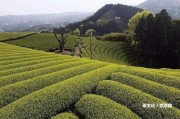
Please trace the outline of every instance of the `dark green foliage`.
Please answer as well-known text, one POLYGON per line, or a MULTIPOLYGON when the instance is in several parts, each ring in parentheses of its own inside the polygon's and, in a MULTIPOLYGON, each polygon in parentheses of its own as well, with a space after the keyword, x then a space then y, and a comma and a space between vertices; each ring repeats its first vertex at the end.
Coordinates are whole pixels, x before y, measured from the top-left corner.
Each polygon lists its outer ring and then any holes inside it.
POLYGON ((178 20, 174 20, 173 22, 173 26, 174 32, 173 30, 174 34, 173 32, 174 36, 174 40, 172 46, 172 47, 176 48, 174 49, 175 51, 173 52, 175 52, 177 59, 178 57, 178 61, 177 64, 179 68, 180 66, 180 19, 178 20))
POLYGON ((140 66, 141 65, 148 67, 157 67, 155 68, 164 67, 178 68, 177 62, 178 62, 177 56, 175 52, 177 48, 178 47, 175 47, 178 43, 175 39, 177 32, 176 33, 174 32, 173 34, 173 26, 171 18, 167 12, 165 11, 167 10, 162 10, 160 13, 156 14, 155 18, 152 14, 149 14, 146 19, 142 18, 136 28, 135 33, 134 39, 136 39, 137 43, 138 54, 140 66))
POLYGON ((96 95, 89 94, 82 97, 76 104, 76 108, 78 112, 82 114, 85 118, 86 119, 139 119, 139 117, 130 110, 122 105, 119 104, 105 97, 100 96, 96 95))
POLYGON ((142 44, 142 43, 145 39, 144 38, 145 34, 144 33, 145 19, 143 16, 141 20, 140 18, 139 24, 136 26, 134 39, 135 41, 135 46, 137 41, 138 42, 140 43, 138 44, 142 44))
POLYGON ((122 84, 114 81, 110 81, 106 80, 108 81, 101 81, 97 87, 96 90, 97 94, 107 97, 117 102, 126 106, 142 118, 145 119, 151 119, 152 117, 155 119, 160 119, 169 118, 178 119, 176 118, 180 117, 180 111, 177 109, 173 107, 174 108, 168 108, 164 109, 159 107, 159 105, 159 104, 163 104, 166 103, 166 102, 155 97, 146 93, 142 92, 142 91, 127 85, 122 84), (155 108, 145 108, 144 109, 143 104, 158 104, 155 108))
MULTIPOLYGON (((156 17, 155 24, 157 28, 155 31, 156 33, 156 40, 158 41, 155 41, 159 47, 157 47, 157 51, 160 52, 167 52, 167 50, 165 50, 169 47, 168 46, 173 39, 172 34, 173 34, 172 29, 172 23, 171 18, 167 12, 165 11, 167 10, 163 10, 158 14, 156 14, 156 17)), ((169 48, 168 50, 170 50, 169 48)))
POLYGON ((102 40, 111 41, 117 41, 126 42, 127 41, 127 37, 126 34, 118 33, 108 33, 110 34, 105 34, 102 38, 102 40))

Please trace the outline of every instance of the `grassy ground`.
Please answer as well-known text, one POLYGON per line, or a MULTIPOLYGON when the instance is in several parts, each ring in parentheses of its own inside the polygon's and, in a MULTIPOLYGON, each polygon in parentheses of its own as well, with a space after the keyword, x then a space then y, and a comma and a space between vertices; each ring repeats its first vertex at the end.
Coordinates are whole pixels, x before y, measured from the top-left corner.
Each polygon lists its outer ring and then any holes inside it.
MULTIPOLYGON (((38 50, 49 51, 49 49, 58 48, 58 43, 55 37, 54 38, 54 34, 50 34, 49 32, 49 34, 45 33, 41 33, 33 35, 32 36, 17 40, 13 41, 8 41, 7 43, 13 44, 25 47, 36 49, 38 50)), ((78 38, 79 37, 71 35, 68 37, 68 41, 65 47, 67 48, 71 48, 71 49, 73 48, 75 43, 78 38)))
MULTIPOLYGON (((180 93, 179 70, 167 69, 150 69, 139 67, 120 65, 81 58, 61 55, 37 50, 30 49, 3 43, 0 43, 0 89, 0 114, 2 119, 11 119, 34 118, 40 119, 47 118, 60 118, 58 117, 80 119, 84 118, 91 119, 99 118, 98 119, 117 119, 121 118, 126 119, 136 119, 141 118, 146 119, 150 118, 161 119, 167 118, 168 119, 179 119, 180 115, 179 105, 180 93), (148 108, 143 105, 148 103, 155 104, 154 108, 148 108), (162 104, 172 103, 172 107, 163 108, 162 104)), ((103 55, 94 55, 94 57, 103 57, 103 55)), ((104 45, 108 48, 110 47, 106 44, 104 45)))
POLYGON ((0 41, 5 41, 3 40, 11 39, 23 36, 25 36, 33 33, 27 32, 0 32, 0 41))

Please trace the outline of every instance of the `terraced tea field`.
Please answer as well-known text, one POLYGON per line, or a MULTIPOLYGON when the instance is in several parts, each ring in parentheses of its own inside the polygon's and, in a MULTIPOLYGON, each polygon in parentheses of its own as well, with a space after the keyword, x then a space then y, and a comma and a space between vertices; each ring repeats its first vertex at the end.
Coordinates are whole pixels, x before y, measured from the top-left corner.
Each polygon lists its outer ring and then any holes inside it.
MULTIPOLYGON (((120 42, 116 42, 100 41, 93 38, 92 41, 92 58, 96 60, 104 61, 112 63, 120 64, 133 65, 137 65, 135 53, 133 51, 126 43, 120 42)), ((18 40, 10 41, 6 42, 8 43, 29 48, 37 49, 38 50, 49 51, 49 49, 59 48, 58 47, 58 43, 53 34, 47 34, 43 33, 45 34, 37 34, 24 38, 18 40)), ((82 57, 87 58, 91 58, 90 46, 89 39, 88 37, 81 37, 83 44, 84 42, 85 49, 83 49, 82 53, 82 57)), ((73 35, 69 35, 67 42, 65 46, 66 49, 74 49, 75 42, 78 41, 78 37, 73 35)))
POLYGON ((12 39, 24 36, 31 34, 33 33, 27 32, 0 32, 0 41, 4 41, 10 39, 12 39))
MULTIPOLYGON (((49 51, 49 49, 58 48, 58 43, 55 37, 54 38, 54 34, 50 33, 40 33, 27 37, 17 40, 13 41, 9 41, 6 43, 14 44, 16 45, 25 47, 30 48, 36 49, 38 50, 49 51)), ((68 41, 66 45, 66 48, 74 48, 74 43, 77 41, 78 37, 76 36, 71 35, 68 37, 68 41)))
MULTIPOLYGON (((82 58, 67 56, 36 50, 21 47, 4 43, 0 43, 0 101, 0 119, 77 119, 141 119, 139 118, 148 119, 179 119, 180 115, 180 70, 166 69, 151 69, 121 65, 82 58), (146 107, 145 104, 155 104, 155 107, 146 107), (166 104, 172 104, 172 107, 168 105, 166 104)), ((107 50, 112 44, 103 43, 104 49, 99 45, 93 45, 94 49, 95 49, 93 55, 94 59, 102 59, 108 55, 108 50, 107 50), (101 52, 107 52, 106 54, 101 54, 101 52)), ((86 56, 89 55, 89 51, 84 51, 86 56)), ((115 48, 111 50, 111 52, 115 51, 115 48)), ((101 43, 99 40, 96 44, 101 43)), ((109 55, 113 55, 110 52, 109 55)))

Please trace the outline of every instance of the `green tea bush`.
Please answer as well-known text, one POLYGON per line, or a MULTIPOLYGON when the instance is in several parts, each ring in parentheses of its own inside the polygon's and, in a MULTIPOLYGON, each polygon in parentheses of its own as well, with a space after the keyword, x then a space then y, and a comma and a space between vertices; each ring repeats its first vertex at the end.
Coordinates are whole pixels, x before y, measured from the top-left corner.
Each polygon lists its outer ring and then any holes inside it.
POLYGON ((102 38, 103 40, 110 41, 117 41, 126 42, 127 41, 126 36, 127 38, 126 34, 118 33, 112 33, 108 34, 105 34, 102 38))
POLYGON ((146 79, 129 74, 125 73, 118 72, 120 73, 114 73, 111 77, 111 79, 122 83, 125 84, 129 85, 148 93, 159 98, 169 102, 170 103, 172 103, 175 107, 180 108, 180 102, 179 104, 180 94, 180 90, 179 90, 175 88, 169 87, 165 85, 160 84, 152 81, 150 81, 146 79))
MULTIPOLYGON (((19 53, 13 54, 15 53, 11 54, 7 54, 9 55, 1 53, 0 54, 1 54, 0 57, 0 61, 4 61, 3 60, 5 61, 18 59, 27 58, 32 56, 34 54, 24 53, 19 53)), ((40 55, 43 53, 41 53, 37 54, 40 55)), ((43 54, 43 55, 44 55, 45 54, 43 54)))
MULTIPOLYGON (((0 67, 0 71, 9 70, 10 69, 23 67, 36 64, 43 62, 47 62, 52 59, 54 58, 59 59, 68 59, 66 60, 71 59, 72 59, 72 57, 62 56, 63 55, 57 56, 55 55, 51 56, 50 54, 50 56, 46 54, 47 55, 41 56, 39 56, 35 58, 27 60, 23 60, 25 61, 10 64, 4 65, 0 67)), ((19 55, 21 54, 16 54, 19 55)))
POLYGON ((9 75, 13 74, 20 73, 24 72, 38 69, 43 68, 50 66, 57 65, 61 63, 72 62, 79 61, 75 59, 70 58, 72 59, 55 58, 48 58, 47 60, 49 61, 38 60, 41 61, 39 64, 32 64, 31 66, 27 66, 21 67, 16 68, 3 71, 0 71, 0 77, 9 75))
POLYGON ((88 64, 90 63, 88 63, 83 65, 78 65, 73 67, 49 74, 44 75, 27 80, 15 83, 11 85, 3 86, 5 87, 0 88, 0 108, 22 97, 35 91, 50 85, 52 85, 59 82, 72 77, 83 74, 88 72, 102 67, 107 65, 106 63, 96 62, 88 64))
POLYGON ((21 81, 27 80, 31 78, 43 75, 50 73, 51 73, 65 69, 69 68, 74 66, 81 65, 88 63, 92 63, 94 61, 85 60, 83 61, 75 61, 71 62, 65 61, 61 61, 63 62, 57 65, 51 66, 39 69, 28 71, 20 73, 10 75, 2 77, 0 77, 0 87, 15 83, 21 81))
POLYGON ((69 112, 66 112, 62 113, 58 115, 51 118, 52 119, 80 119, 74 114, 69 112))
POLYGON ((26 58, 19 59, 4 61, 0 61, 0 65, 2 66, 16 63, 28 61, 40 59, 46 58, 48 56, 41 54, 43 55, 36 54, 38 55, 32 55, 26 58))
POLYGON ((17 39, 23 37, 24 37, 35 34, 36 33, 28 32, 1 32, 0 35, 0 40, 1 42, 4 41, 12 39, 17 39))
POLYGON ((109 98, 117 102, 126 106, 141 117, 141 118, 146 119, 152 119, 150 118, 159 119, 165 119, 163 118, 170 119, 178 119, 180 116, 180 111, 177 109, 173 107, 174 108, 160 108, 159 105, 160 104, 165 104, 166 102, 155 97, 146 93, 142 92, 142 91, 127 85, 119 83, 115 81, 101 81, 98 85, 96 89, 96 93, 109 98), (155 104, 155 106, 151 108, 143 107, 143 104, 155 104), (157 105, 158 103, 158 106, 156 106, 157 105))
POLYGON ((100 96, 96 95, 89 94, 84 96, 77 102, 75 108, 76 106, 77 111, 85 117, 85 119, 139 119, 139 117, 130 110, 124 106, 117 103, 105 97, 100 96))
POLYGON ((1 118, 5 119, 9 118, 13 119, 32 118, 40 119, 41 118, 49 118, 57 114, 57 111, 60 112, 69 107, 74 103, 78 101, 82 96, 88 93, 92 92, 99 82, 110 77, 112 73, 117 72, 119 68, 119 66, 115 65, 109 65, 102 68, 77 76, 55 84, 42 89, 34 92, 17 100, 2 108, 1 108, 0 112, 1 118))
MULTIPOLYGON (((15 63, 7 65, 1 66, 0 68, 0 72, 4 72, 8 70, 14 70, 18 68, 21 68, 34 65, 46 62, 47 64, 49 60, 50 61, 56 59, 60 60, 61 59, 65 59, 62 57, 50 57, 46 56, 48 57, 42 57, 44 58, 40 60, 38 59, 34 60, 30 60, 29 62, 29 60, 24 62, 15 63)), ((67 60, 69 59, 67 58, 66 58, 67 60)), ((68 58, 71 59, 73 58, 68 58)))
POLYGON ((165 75, 161 73, 152 72, 148 71, 148 69, 146 70, 135 68, 130 69, 132 68, 125 68, 127 69, 122 69, 119 71, 135 75, 140 77, 145 78, 149 80, 150 80, 163 84, 174 87, 180 89, 180 78, 178 77, 165 75))

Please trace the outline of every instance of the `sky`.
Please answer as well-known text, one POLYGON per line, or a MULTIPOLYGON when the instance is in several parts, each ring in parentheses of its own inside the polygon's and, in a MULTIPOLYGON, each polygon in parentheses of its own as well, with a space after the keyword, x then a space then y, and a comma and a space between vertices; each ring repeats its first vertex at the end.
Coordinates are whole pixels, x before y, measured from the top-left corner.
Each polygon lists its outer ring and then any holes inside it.
POLYGON ((114 4, 118 3, 122 4, 135 6, 145 1, 146 0, 0 0, 0 15, 18 15, 37 14, 43 14, 56 13, 75 12, 94 12, 96 11, 106 4, 110 4, 110 3, 114 4))

